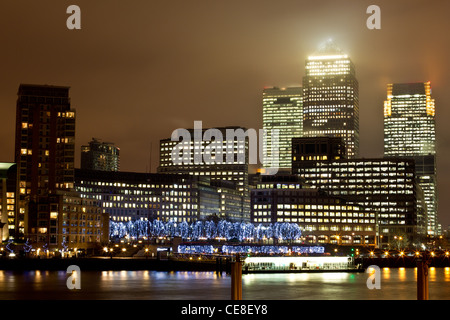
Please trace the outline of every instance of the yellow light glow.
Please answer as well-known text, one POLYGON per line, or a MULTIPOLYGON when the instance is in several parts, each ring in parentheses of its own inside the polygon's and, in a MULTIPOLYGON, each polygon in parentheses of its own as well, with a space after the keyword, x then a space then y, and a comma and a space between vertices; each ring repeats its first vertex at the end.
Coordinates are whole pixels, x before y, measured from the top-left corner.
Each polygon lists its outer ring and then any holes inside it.
POLYGON ((434 116, 435 114, 435 100, 433 99, 431 99, 431 82, 429 81, 425 83, 426 101, 426 109, 427 115, 434 116))
POLYGON ((384 103, 384 116, 387 117, 391 116, 392 112, 392 106, 391 101, 393 96, 392 93, 392 84, 388 84, 387 89, 387 99, 384 103))

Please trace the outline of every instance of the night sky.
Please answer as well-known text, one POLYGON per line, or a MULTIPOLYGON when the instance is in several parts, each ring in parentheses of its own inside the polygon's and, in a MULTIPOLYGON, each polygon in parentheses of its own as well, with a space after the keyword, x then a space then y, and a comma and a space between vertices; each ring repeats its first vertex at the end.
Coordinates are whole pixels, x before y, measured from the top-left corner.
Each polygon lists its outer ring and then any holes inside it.
POLYGON ((387 83, 431 81, 437 116, 439 219, 445 229, 450 223, 450 160, 450 126, 446 123, 450 116, 450 18, 450 0, 415 1, 347 0, 314 1, 294 0, 178 0, 166 1, 144 0, 122 0, 25 1, 15 0, 0 3, 0 147, 0 161, 14 162, 15 108, 19 83, 70 86, 71 105, 77 110, 76 145, 76 167, 80 162, 80 146, 95 137, 115 144, 121 148, 121 171, 141 171, 156 170, 159 154, 159 140, 170 136, 175 128, 192 128, 194 120, 203 120, 203 127, 240 126, 258 129, 262 127, 262 89, 267 86, 301 86, 306 57, 314 52, 325 41, 331 38, 354 61, 360 92, 360 157, 383 157, 383 106, 387 83), (381 30, 368 30, 366 8, 373 3, 381 7, 381 30), (73 3, 81 8, 81 30, 67 30, 67 7, 73 3))

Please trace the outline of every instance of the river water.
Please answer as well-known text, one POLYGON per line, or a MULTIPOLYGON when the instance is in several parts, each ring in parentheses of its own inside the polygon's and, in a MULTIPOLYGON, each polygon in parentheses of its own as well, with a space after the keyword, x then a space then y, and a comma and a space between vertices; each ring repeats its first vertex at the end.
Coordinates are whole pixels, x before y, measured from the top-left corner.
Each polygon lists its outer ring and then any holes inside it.
MULTIPOLYGON (((111 299, 132 300, 230 300, 230 276, 225 273, 205 272, 116 271, 81 271, 81 290, 68 290, 66 282, 69 275, 63 271, 8 271, 0 270, 0 300, 27 299, 65 300, 70 299, 107 300, 111 299)), ((416 300, 416 268, 381 268, 380 289, 367 289, 368 273, 299 273, 277 274, 246 274, 242 275, 243 300, 416 300)), ((429 298, 435 300, 450 300, 450 268, 429 268, 429 298)))

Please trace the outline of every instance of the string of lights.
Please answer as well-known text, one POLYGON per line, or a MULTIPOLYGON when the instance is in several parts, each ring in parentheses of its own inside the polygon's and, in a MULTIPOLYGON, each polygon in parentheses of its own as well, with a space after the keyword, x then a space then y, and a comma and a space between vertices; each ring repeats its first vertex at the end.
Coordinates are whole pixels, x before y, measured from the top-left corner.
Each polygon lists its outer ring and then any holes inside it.
POLYGON ((222 220, 217 223, 210 221, 197 221, 190 224, 186 222, 177 223, 173 221, 165 222, 158 220, 151 221, 135 220, 137 221, 119 222, 110 221, 110 238, 119 238, 140 239, 146 237, 180 237, 184 239, 195 240, 225 239, 227 240, 236 239, 240 241, 251 240, 261 240, 274 238, 280 240, 296 240, 300 238, 302 234, 300 226, 294 223, 278 222, 265 226, 242 222, 233 222, 222 220))

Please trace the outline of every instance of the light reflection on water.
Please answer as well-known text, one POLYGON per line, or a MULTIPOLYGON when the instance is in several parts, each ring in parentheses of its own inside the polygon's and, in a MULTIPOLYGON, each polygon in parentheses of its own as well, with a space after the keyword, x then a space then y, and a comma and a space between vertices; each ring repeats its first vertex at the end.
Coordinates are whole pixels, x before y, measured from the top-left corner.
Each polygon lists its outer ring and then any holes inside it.
MULTIPOLYGON (((230 299, 230 276, 224 273, 206 272, 190 272, 124 271, 81 271, 81 290, 69 290, 66 286, 67 274, 63 271, 35 271, 17 272, 0 270, 0 299, 112 299, 181 300, 210 299, 215 300, 230 299)), ((416 300, 416 268, 400 268, 396 269, 382 268, 381 273, 381 290, 369 290, 366 284, 369 274, 365 273, 294 273, 272 274, 243 274, 243 298, 250 300, 294 300, 298 299, 311 300, 412 300, 416 300)), ((430 299, 441 299, 450 300, 450 268, 429 268, 429 287, 430 299)))

